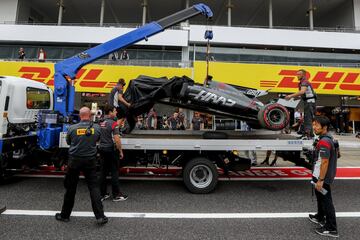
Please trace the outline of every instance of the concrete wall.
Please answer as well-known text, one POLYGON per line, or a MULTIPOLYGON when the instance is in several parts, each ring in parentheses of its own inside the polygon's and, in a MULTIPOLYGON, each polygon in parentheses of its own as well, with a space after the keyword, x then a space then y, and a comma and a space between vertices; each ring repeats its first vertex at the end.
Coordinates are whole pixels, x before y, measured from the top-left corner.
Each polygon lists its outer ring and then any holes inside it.
MULTIPOLYGON (((52 26, 30 25, 12 25, 9 24, 5 25, 0 25, 0 41, 9 42, 36 42, 59 43, 102 43, 124 34, 135 29, 129 28, 99 27, 85 27, 63 26, 52 26)), ((142 41, 137 44, 144 45, 167 46, 173 46, 186 47, 188 44, 188 37, 189 31, 185 30, 174 30, 168 29, 163 32, 148 38, 148 41, 142 41)))
POLYGON ((359 31, 360 27, 360 0, 353 0, 354 10, 354 20, 355 26, 359 31))
POLYGON ((1 0, 0 3, 0 23, 9 22, 15 23, 16 19, 18 5, 18 1, 16 0, 1 0))
MULTIPOLYGON (((213 43, 224 45, 237 43, 243 45, 249 44, 250 45, 277 46, 288 46, 312 48, 323 48, 346 49, 360 49, 360 34, 356 33, 330 32, 297 30, 271 29, 232 27, 223 27, 213 26, 212 29, 214 33, 213 43)), ((190 42, 206 44, 203 36, 207 26, 197 25, 190 25, 190 42)))

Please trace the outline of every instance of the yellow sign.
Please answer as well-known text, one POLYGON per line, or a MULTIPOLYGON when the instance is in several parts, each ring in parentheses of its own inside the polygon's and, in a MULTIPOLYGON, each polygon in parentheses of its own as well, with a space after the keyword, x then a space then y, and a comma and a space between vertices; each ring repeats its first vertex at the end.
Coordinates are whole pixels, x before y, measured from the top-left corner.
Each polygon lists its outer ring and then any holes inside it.
MULTIPOLYGON (((76 134, 76 135, 81 136, 82 135, 86 135, 86 133, 87 129, 77 129, 76 134)), ((94 135, 95 131, 94 128, 90 128, 92 129, 89 129, 91 133, 91 135, 94 135)))
MULTIPOLYGON (((286 93, 298 91, 298 81, 296 77, 296 73, 299 69, 303 69, 307 71, 307 76, 317 94, 344 95, 360 95, 360 69, 356 68, 343 68, 296 66, 283 65, 255 64, 225 63, 221 62, 210 62, 209 75, 213 75, 213 80, 230 84, 263 90, 271 89, 272 92, 282 92, 286 93)), ((206 75, 206 62, 201 62, 197 61, 194 66, 195 70, 195 79, 200 79, 202 82, 206 75)))
MULTIPOLYGON (((300 69, 305 69, 308 73, 308 77, 313 87, 318 94, 343 95, 360 95, 360 69, 350 68, 313 67, 281 65, 210 62, 209 74, 212 75, 214 80, 238 86, 242 86, 257 89, 266 90, 271 89, 270 92, 282 92, 287 93, 297 91, 298 83, 296 76, 296 72, 300 69)), ((86 92, 109 93, 116 83, 119 78, 123 78, 127 81, 142 75, 157 77, 187 76, 194 79, 197 83, 202 83, 206 75, 206 62, 196 61, 193 68, 178 68, 156 67, 132 66, 102 65, 97 65, 89 64, 82 68, 78 73, 75 82, 75 87, 77 92, 86 92)), ((53 63, 18 62, 0 62, 0 75, 5 75, 22 77, 32 79, 53 86, 54 82, 53 78, 54 72, 53 63)))
MULTIPOLYGON (((170 78, 176 76, 181 76, 185 75, 191 77, 192 73, 192 68, 178 68, 156 67, 132 66, 102 65, 97 65, 89 64, 78 71, 75 81, 75 88, 77 92, 86 92, 109 93, 115 85, 119 78, 124 78, 127 82, 132 79, 136 78, 140 75, 145 75, 155 77, 166 77, 170 78)), ((5 76, 13 76, 31 79, 44 83, 51 87, 54 85, 54 63, 16 62, 0 62, 0 75, 5 76)))

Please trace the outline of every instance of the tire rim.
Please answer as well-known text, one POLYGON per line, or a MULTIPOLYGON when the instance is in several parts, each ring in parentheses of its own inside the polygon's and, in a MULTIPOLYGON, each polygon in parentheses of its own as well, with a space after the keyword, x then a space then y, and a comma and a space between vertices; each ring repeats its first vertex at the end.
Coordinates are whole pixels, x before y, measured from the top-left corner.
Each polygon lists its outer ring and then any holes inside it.
POLYGON ((193 167, 190 172, 190 180, 191 184, 197 188, 204 188, 208 187, 211 183, 213 179, 213 174, 211 170, 208 166, 204 165, 198 165, 194 167, 193 167))
POLYGON ((272 124, 270 125, 277 125, 282 124, 285 120, 285 116, 284 112, 280 109, 275 108, 275 109, 270 110, 268 114, 267 114, 269 122, 272 124))

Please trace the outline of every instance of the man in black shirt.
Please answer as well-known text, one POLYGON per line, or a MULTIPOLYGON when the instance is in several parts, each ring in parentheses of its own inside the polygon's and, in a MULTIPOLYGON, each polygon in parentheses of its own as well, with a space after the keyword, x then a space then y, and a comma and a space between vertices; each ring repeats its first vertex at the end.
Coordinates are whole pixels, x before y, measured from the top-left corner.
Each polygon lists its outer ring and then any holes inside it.
POLYGON ((313 136, 313 133, 312 124, 316 111, 316 94, 311 84, 308 80, 306 74, 307 72, 302 69, 297 72, 297 76, 299 81, 299 83, 298 87, 299 91, 295 93, 286 96, 285 99, 289 101, 292 97, 293 98, 301 96, 302 99, 304 104, 304 123, 305 137, 309 139, 313 136))
POLYGON ((102 202, 111 196, 107 192, 107 187, 106 178, 109 172, 111 172, 111 176, 112 190, 113 201, 123 201, 127 199, 127 196, 121 193, 119 189, 119 158, 123 160, 123 153, 121 144, 119 127, 117 123, 114 119, 117 113, 115 108, 111 106, 107 105, 104 110, 105 114, 105 118, 100 123, 101 132, 99 148, 102 157, 101 162, 100 188, 102 199, 101 197, 102 202))
POLYGON ((56 213, 55 218, 59 221, 68 222, 73 208, 77 186, 79 179, 80 171, 84 174, 90 193, 92 208, 98 224, 102 225, 108 222, 108 218, 104 214, 96 173, 96 153, 97 155, 96 143, 100 137, 100 127, 96 124, 90 123, 91 114, 90 109, 86 107, 81 108, 79 113, 81 121, 77 124, 70 126, 67 133, 66 140, 67 144, 70 145, 69 150, 69 156, 68 169, 65 176, 64 185, 66 189, 61 213, 56 213))
POLYGON ((199 113, 200 112, 196 112, 195 111, 194 116, 192 119, 192 130, 202 130, 204 127, 204 122, 199 113))
POLYGON ((317 200, 317 213, 314 215, 310 214, 309 219, 310 221, 320 225, 320 227, 316 229, 316 233, 326 236, 333 237, 338 237, 335 210, 332 200, 331 187, 330 187, 334 180, 336 174, 337 162, 337 153, 334 141, 331 135, 329 135, 328 130, 331 121, 325 116, 316 116, 313 122, 314 133, 319 136, 319 140, 315 148, 315 155, 314 157, 315 163, 313 171, 313 181, 315 185, 315 192, 317 200))
POLYGON ((179 130, 180 124, 178 114, 178 112, 174 112, 172 116, 167 119, 166 124, 168 128, 168 129, 173 130, 179 130))
POLYGON ((117 118, 120 119, 126 117, 128 110, 129 106, 130 108, 130 103, 128 103, 124 97, 123 93, 123 89, 126 84, 124 79, 120 78, 122 79, 119 79, 117 85, 111 90, 108 103, 109 103, 109 105, 116 108, 117 112, 117 118))

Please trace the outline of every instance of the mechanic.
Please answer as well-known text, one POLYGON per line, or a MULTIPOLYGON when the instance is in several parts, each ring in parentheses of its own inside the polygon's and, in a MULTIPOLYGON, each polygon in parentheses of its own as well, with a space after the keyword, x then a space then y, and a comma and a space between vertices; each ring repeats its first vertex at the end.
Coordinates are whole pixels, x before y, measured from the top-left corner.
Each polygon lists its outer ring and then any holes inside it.
POLYGON ((315 92, 311 84, 308 80, 306 74, 308 73, 304 70, 302 69, 297 72, 297 77, 299 81, 299 86, 298 84, 299 91, 295 93, 286 96, 285 99, 289 100, 293 98, 301 96, 302 99, 304 104, 304 126, 305 134, 306 135, 302 136, 310 140, 313 136, 312 122, 314 118, 316 110, 316 99, 317 97, 315 92))
POLYGON ((104 214, 96 172, 96 153, 97 155, 96 143, 100 138, 100 127, 96 124, 90 123, 91 112, 89 108, 85 107, 80 109, 79 115, 81 120, 78 124, 70 126, 67 133, 66 140, 67 144, 70 145, 69 150, 69 159, 67 172, 65 176, 64 184, 66 191, 64 196, 64 200, 61 213, 56 213, 55 216, 56 220, 66 222, 70 221, 70 217, 74 204, 76 190, 79 178, 80 172, 84 174, 90 193, 92 208, 99 225, 107 224, 108 219, 104 214))
POLYGON ((129 106, 130 108, 130 103, 127 102, 124 97, 123 93, 123 89, 126 84, 124 79, 120 78, 117 83, 115 87, 111 90, 109 97, 109 101, 108 102, 111 106, 116 108, 117 112, 117 118, 120 119, 126 117, 128 110, 129 106))
POLYGON ((121 193, 119 189, 119 158, 123 160, 123 153, 121 144, 119 127, 117 123, 114 119, 117 113, 115 108, 107 104, 104 109, 105 115, 104 119, 100 123, 101 132, 99 148, 102 159, 101 160, 100 190, 101 192, 101 201, 108 199, 110 195, 107 191, 107 187, 106 178, 109 172, 111 172, 112 196, 114 202, 121 201, 125 201, 127 198, 127 196, 121 193))
POLYGON ((335 210, 332 199, 331 189, 331 185, 334 181, 336 173, 338 154, 337 156, 336 145, 332 136, 327 132, 330 125, 330 120, 324 116, 315 116, 313 123, 313 128, 316 135, 319 135, 319 140, 316 145, 314 157, 315 163, 313 170, 313 175, 312 180, 315 185, 315 193, 317 200, 317 212, 315 215, 311 214, 309 216, 310 221, 321 226, 315 230, 318 234, 331 237, 338 237, 335 210))

